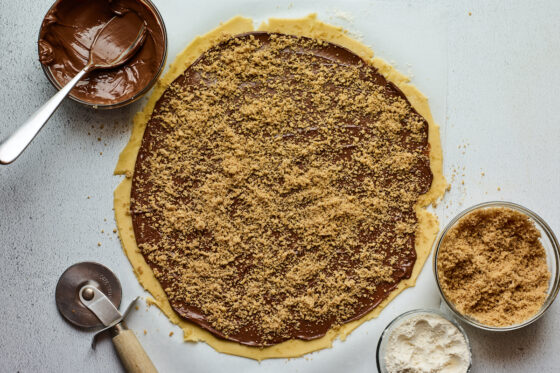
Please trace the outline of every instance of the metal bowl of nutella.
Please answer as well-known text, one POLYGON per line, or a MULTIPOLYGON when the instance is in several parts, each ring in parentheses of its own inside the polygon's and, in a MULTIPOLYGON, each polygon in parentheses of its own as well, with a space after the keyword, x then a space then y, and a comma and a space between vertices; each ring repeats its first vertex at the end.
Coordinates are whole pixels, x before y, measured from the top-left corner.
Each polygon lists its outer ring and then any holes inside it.
POLYGON ((438 310, 417 309, 402 314, 389 323, 381 335, 377 347, 377 369, 381 373, 418 372, 465 373, 470 372, 472 364, 472 353, 469 340, 463 328, 451 318, 438 310))
MULTIPOLYGON (((41 25, 38 43, 39 60, 46 75, 55 88, 60 89, 87 64, 90 48, 98 31, 112 18, 121 16, 128 12, 135 12, 144 20, 147 26, 148 34, 143 45, 135 55, 123 65, 113 69, 95 71, 79 82, 68 96, 74 100, 83 104, 102 109, 115 108, 129 104, 139 99, 151 89, 164 69, 167 55, 167 32, 162 18, 156 7, 148 0, 57 0, 48 11, 41 25)), ((126 33, 128 29, 124 26, 120 33, 126 33)))
POLYGON ((493 201, 476 205, 458 214, 444 229, 436 242, 433 264, 433 270, 439 291, 448 308, 461 320, 477 328, 489 331, 508 331, 525 327, 540 318, 552 304, 558 293, 560 286, 560 251, 558 241, 548 224, 534 212, 520 205, 508 202, 493 201))

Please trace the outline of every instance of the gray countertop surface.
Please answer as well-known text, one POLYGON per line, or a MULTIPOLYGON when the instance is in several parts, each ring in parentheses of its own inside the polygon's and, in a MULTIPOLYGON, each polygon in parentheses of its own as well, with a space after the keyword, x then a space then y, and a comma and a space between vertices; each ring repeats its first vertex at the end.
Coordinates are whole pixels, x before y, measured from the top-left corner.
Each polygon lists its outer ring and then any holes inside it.
MULTIPOLYGON (((170 38, 170 59, 196 35, 239 13, 262 20, 270 16, 301 16, 314 11, 325 21, 340 24, 364 39, 380 55, 413 77, 412 81, 429 96, 436 121, 441 124, 446 176, 453 186, 436 211, 442 224, 464 208, 486 200, 510 200, 524 205, 540 214, 556 232, 560 232, 560 152, 557 147, 560 142, 560 31, 560 2, 556 1, 368 1, 203 1, 155 0, 167 24, 170 38)), ((123 370, 108 340, 102 341, 95 352, 88 347, 91 334, 71 327, 58 315, 54 301, 54 290, 58 277, 70 264, 87 260, 100 261, 113 269, 123 282, 123 304, 142 292, 113 232, 112 192, 121 179, 111 175, 119 153, 128 139, 133 114, 142 107, 143 101, 112 111, 96 111, 67 100, 24 154, 13 165, 0 167, 0 372, 117 372, 123 370)), ((439 306, 430 266, 426 265, 415 288, 402 293, 377 319, 363 325, 344 342, 303 359, 267 361, 260 363, 216 353, 206 345, 182 343, 179 331, 153 307, 133 317, 130 324, 161 372, 280 371, 308 372, 329 371, 374 372, 376 339, 386 323, 400 313, 416 307, 439 306)), ((1 1, 0 11, 0 137, 5 137, 55 92, 43 74, 38 61, 36 41, 40 22, 53 0, 1 1)), ((543 318, 523 330, 501 334, 490 334, 467 327, 474 354, 473 372, 558 372, 560 364, 560 305, 557 300, 543 318)))

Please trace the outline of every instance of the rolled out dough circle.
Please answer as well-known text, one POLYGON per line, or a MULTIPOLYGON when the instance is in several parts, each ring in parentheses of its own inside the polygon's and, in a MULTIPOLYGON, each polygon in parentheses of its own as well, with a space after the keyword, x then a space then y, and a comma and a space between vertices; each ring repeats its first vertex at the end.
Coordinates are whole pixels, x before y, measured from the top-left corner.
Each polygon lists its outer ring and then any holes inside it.
POLYGON ((320 39, 346 47, 376 67, 385 78, 395 84, 405 95, 417 112, 429 122, 430 164, 433 175, 433 180, 430 190, 421 197, 415 208, 419 222, 416 234, 416 244, 417 258, 411 278, 400 282, 397 288, 377 307, 361 319, 345 324, 337 329, 332 329, 323 337, 312 341, 290 340, 274 346, 262 348, 251 347, 220 339, 199 327, 183 319, 172 309, 162 288, 136 245, 131 218, 129 211, 132 177, 137 154, 140 147, 145 128, 157 101, 172 81, 176 78, 205 51, 227 36, 231 36, 255 30, 251 19, 238 16, 231 19, 205 35, 196 37, 176 58, 165 75, 157 84, 148 102, 142 111, 136 114, 130 140, 121 153, 114 174, 127 176, 116 189, 114 193, 114 203, 115 217, 123 249, 129 260, 140 283, 154 298, 153 303, 174 323, 181 327, 184 333, 184 340, 193 342, 204 341, 219 352, 260 360, 271 358, 287 358, 298 357, 314 351, 330 347, 336 338, 343 340, 356 328, 363 323, 378 316, 382 309, 401 292, 407 288, 413 286, 428 256, 439 229, 438 219, 424 208, 437 202, 445 192, 447 184, 442 172, 442 151, 438 126, 434 123, 426 97, 411 84, 407 78, 381 59, 373 57, 373 51, 363 44, 349 37, 342 28, 330 25, 317 20, 316 15, 312 14, 306 17, 298 19, 270 19, 259 26, 258 30, 283 33, 320 39))

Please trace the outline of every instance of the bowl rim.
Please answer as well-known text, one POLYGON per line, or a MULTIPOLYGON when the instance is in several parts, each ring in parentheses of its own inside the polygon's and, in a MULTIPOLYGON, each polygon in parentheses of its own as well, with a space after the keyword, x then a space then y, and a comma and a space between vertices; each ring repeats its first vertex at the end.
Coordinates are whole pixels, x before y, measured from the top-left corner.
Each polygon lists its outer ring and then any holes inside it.
POLYGON ((445 313, 439 309, 425 308, 419 308, 417 309, 409 310, 397 316, 391 321, 387 325, 383 330, 379 338, 376 349, 376 366, 379 373, 383 373, 386 372, 385 365, 383 365, 383 371, 381 364, 382 357, 380 355, 382 342, 385 340, 387 334, 396 323, 414 314, 434 314, 443 318, 448 321, 459 330, 465 339, 469 353, 469 365, 466 371, 466 373, 470 372, 472 368, 473 358, 471 343, 469 338, 466 332, 459 322, 456 321, 453 316, 445 313))
MULTIPOLYGON (((161 62, 157 72, 144 88, 128 99, 124 101, 118 102, 111 104, 97 104, 85 101, 75 97, 71 93, 67 96, 74 101, 87 106, 97 109, 110 109, 123 107, 138 100, 151 90, 165 69, 168 53, 168 38, 166 26, 162 16, 155 4, 150 0, 135 0, 144 4, 152 10, 160 24, 163 32, 164 41, 163 45, 164 49, 161 62)), ((63 87, 53 76, 49 68, 43 64, 39 62, 44 73, 49 81, 55 89, 59 90, 63 87)), ((49 13, 61 0, 56 0, 49 8, 45 14, 43 21, 49 13)), ((42 21, 39 29, 38 42, 40 39, 40 35, 43 25, 42 21)), ((38 53, 40 52, 38 43, 38 53)))
POLYGON ((445 227, 441 232, 434 244, 435 248, 432 262, 432 266, 436 284, 441 297, 446 304, 456 317, 467 324, 485 331, 505 332, 520 329, 534 322, 543 316, 555 300, 560 288, 560 246, 554 233, 548 224, 539 215, 525 207, 515 203, 506 201, 489 201, 474 205, 458 213, 445 227), (552 265, 556 271, 555 277, 550 279, 552 282, 549 292, 540 310, 531 317, 520 323, 501 327, 485 325, 468 316, 463 314, 456 309, 454 305, 445 295, 441 287, 437 269, 437 260, 441 245, 448 231, 462 218, 473 211, 491 207, 506 207, 522 213, 526 215, 538 225, 545 234, 551 244, 553 252, 553 261, 552 265))

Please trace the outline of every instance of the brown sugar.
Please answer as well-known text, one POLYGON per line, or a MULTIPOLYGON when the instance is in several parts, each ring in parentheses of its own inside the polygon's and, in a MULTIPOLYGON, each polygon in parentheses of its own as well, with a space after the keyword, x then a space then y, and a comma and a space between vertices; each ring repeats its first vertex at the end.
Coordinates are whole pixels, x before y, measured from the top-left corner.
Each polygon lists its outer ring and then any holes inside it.
POLYGON ((469 316, 486 325, 499 327, 517 324, 526 320, 539 311, 546 298, 550 273, 547 266, 545 249, 540 241, 541 234, 529 217, 522 213, 508 208, 499 207, 474 211, 462 218, 448 232, 440 248, 437 260, 437 269, 440 285, 447 299, 452 302, 459 312, 469 316))
POLYGON ((342 62, 338 56, 348 52, 338 48, 336 56, 325 42, 281 35, 237 37, 206 53, 167 89, 156 107, 146 131, 134 174, 131 209, 137 244, 177 312, 223 338, 260 346, 275 344, 291 338, 312 339, 325 334, 327 330, 360 317, 382 302, 401 280, 409 277, 415 262, 416 204, 431 184, 427 122, 413 108, 401 92, 357 56, 342 62))

